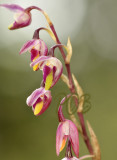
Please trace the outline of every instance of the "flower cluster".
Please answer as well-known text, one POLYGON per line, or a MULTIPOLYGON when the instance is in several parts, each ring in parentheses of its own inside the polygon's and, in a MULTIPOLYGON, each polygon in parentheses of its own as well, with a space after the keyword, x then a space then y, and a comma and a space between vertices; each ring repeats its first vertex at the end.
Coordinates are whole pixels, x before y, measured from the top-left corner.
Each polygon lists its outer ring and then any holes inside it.
MULTIPOLYGON (((51 95, 51 91, 49 91, 50 88, 54 86, 59 79, 62 73, 63 69, 62 64, 59 59, 48 54, 48 48, 44 41, 39 38, 35 38, 26 42, 23 46, 20 51, 20 54, 22 54, 28 51, 30 52, 31 58, 31 67, 33 67, 33 70, 36 71, 39 69, 42 70, 43 74, 43 82, 42 86, 38 89, 35 90, 27 99, 27 104, 28 106, 32 106, 32 109, 35 115, 37 116, 41 114, 48 108, 50 103, 51 103, 52 98, 51 95)), ((24 9, 23 8, 19 6, 14 4, 10 5, 6 4, 2 4, 1 7, 4 7, 11 10, 15 12, 14 18, 15 20, 15 22, 8 28, 12 30, 28 26, 31 22, 31 15, 30 10, 31 12, 32 7, 31 7, 24 9)))
POLYGON ((43 74, 43 82, 41 88, 37 89, 29 96, 27 100, 27 104, 28 106, 32 106, 32 109, 34 113, 34 115, 39 115, 41 114, 48 108, 52 98, 51 95, 51 91, 50 93, 49 89, 54 86, 59 79, 62 73, 63 69, 62 64, 59 59, 55 58, 57 57, 53 57, 49 55, 48 54, 48 50, 47 46, 43 40, 39 39, 34 39, 29 41, 24 44, 20 51, 20 54, 22 54, 26 52, 27 51, 29 51, 31 55, 31 62, 30 66, 33 67, 33 70, 36 71, 39 69, 42 70, 43 74))
MULTIPOLYGON (((25 9, 15 4, 1 4, 0 7, 4 7, 16 13, 14 15, 14 20, 15 20, 8 28, 11 30, 22 28, 27 26, 31 24, 31 11, 32 9, 36 9, 42 12, 44 15, 49 25, 51 30, 50 30, 46 28, 40 28, 45 30, 49 33, 51 37, 57 44, 52 47, 51 47, 49 51, 48 48, 44 41, 39 38, 39 30, 41 29, 37 29, 34 33, 33 39, 26 42, 22 47, 19 53, 22 54, 28 51, 30 54, 31 59, 31 63, 30 65, 33 69, 35 71, 41 70, 43 74, 43 79, 41 84, 39 88, 33 91, 31 95, 28 97, 26 102, 28 106, 32 107, 32 111, 33 111, 35 116, 38 116, 42 114, 49 106, 51 102, 52 98, 50 88, 52 88, 57 82, 61 76, 63 71, 63 67, 61 61, 54 56, 54 49, 58 46, 60 50, 64 59, 64 61, 67 67, 69 65, 72 54, 72 48, 69 38, 68 41, 67 46, 63 45, 60 43, 54 28, 47 14, 41 9, 37 7, 33 6, 29 7, 25 9), (67 50, 67 55, 64 54, 63 50, 60 49, 63 47, 67 50)), ((60 105, 58 111, 59 124, 57 129, 56 136, 56 152, 58 156, 61 151, 62 151, 66 144, 67 142, 66 153, 66 157, 62 160, 79 160, 90 157, 92 156, 85 156, 78 159, 79 155, 79 137, 78 130, 76 126, 72 121, 65 118, 62 111, 63 104, 67 98, 71 97, 70 93, 68 96, 64 97, 60 103, 60 105), (72 154, 71 148, 72 148, 76 156, 75 158, 72 154)), ((63 80, 67 84, 69 88, 71 87, 69 82, 72 79, 68 80, 64 75, 63 80)), ((68 68, 68 73, 70 73, 70 71, 68 68)))

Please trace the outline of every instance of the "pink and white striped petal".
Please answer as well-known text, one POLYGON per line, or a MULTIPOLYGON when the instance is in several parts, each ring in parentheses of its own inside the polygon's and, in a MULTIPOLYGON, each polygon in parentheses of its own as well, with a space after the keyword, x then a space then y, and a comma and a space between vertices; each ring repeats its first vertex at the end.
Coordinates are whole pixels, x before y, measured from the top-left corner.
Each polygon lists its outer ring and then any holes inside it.
POLYGON ((3 7, 8 9, 14 12, 24 11, 24 10, 21 6, 14 4, 0 4, 0 7, 3 7))
POLYGON ((19 53, 20 54, 22 54, 28 51, 31 52, 31 49, 36 49, 34 50, 40 51, 40 55, 42 56, 42 55, 46 56, 48 52, 48 50, 47 46, 43 40, 39 39, 33 39, 31 40, 26 42, 22 47, 19 53))
POLYGON ((69 122, 69 131, 70 133, 69 134, 72 147, 74 152, 77 157, 79 156, 79 141, 78 130, 76 126, 72 121, 68 120, 69 122))
POLYGON ((32 106, 32 111, 33 109, 34 115, 35 115, 37 116, 42 114, 49 106, 51 102, 52 98, 51 96, 51 92, 50 91, 46 91, 42 86, 41 88, 37 89, 28 97, 26 102, 28 106, 32 106))
POLYGON ((46 90, 42 87, 38 89, 36 89, 36 90, 32 92, 32 94, 28 97, 26 102, 28 106, 33 106, 34 103, 35 105, 35 103, 40 96, 45 94, 46 90))
POLYGON ((57 129, 56 136, 56 152, 57 156, 58 156, 61 150, 61 146, 63 150, 62 143, 63 145, 63 141, 66 141, 67 137, 66 138, 65 135, 65 133, 63 131, 63 125, 64 124, 60 123, 57 129), (65 138, 64 140, 64 138, 64 136, 65 138))

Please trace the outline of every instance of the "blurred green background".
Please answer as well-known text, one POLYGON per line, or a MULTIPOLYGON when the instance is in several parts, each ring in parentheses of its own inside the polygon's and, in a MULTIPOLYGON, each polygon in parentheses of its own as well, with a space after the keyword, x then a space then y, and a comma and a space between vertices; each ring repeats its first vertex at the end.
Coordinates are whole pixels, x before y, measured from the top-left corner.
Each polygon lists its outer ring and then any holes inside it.
MULTIPOLYGON (((117 78, 117 17, 116 19, 117 11, 116 7, 117 5, 117 1, 115 0, 61 0, 1 0, 0 4, 5 3, 15 3, 25 7, 32 5, 36 5, 46 10, 54 24, 61 41, 61 42, 66 44, 68 36, 70 36, 73 48, 73 54, 71 62, 71 69, 77 78, 85 93, 89 93, 92 109, 83 116, 90 122, 98 138, 101 149, 102 159, 105 160, 116 159, 116 154, 117 116, 116 100, 117 84, 116 86, 117 78)), ((34 30, 47 24, 43 16, 36 11, 32 11, 33 17, 33 23, 28 27, 20 30, 10 31, 6 28, 13 20, 13 14, 9 11, 3 8, 0 8, 0 159, 5 160, 34 160, 42 159, 44 160, 49 159, 53 160, 58 159, 63 159, 65 150, 61 153, 59 157, 56 156, 55 143, 56 131, 58 124, 57 113, 58 101, 60 97, 56 98, 58 94, 64 93, 68 94, 69 91, 64 83, 60 80, 51 90, 53 96, 53 100, 48 110, 42 115, 38 117, 34 117, 32 110, 26 104, 26 98, 37 88, 39 88, 42 77, 42 73, 39 71, 34 73, 29 66, 30 62, 30 54, 28 53, 21 56, 18 54, 21 47, 26 41, 31 39, 33 34, 34 30)), ((51 47, 54 43, 46 33, 42 30, 41 34, 41 38, 51 47)), ((88 153, 80 135, 80 156, 84 155, 88 153)), ((60 51, 56 51, 57 57, 61 59, 60 51)))

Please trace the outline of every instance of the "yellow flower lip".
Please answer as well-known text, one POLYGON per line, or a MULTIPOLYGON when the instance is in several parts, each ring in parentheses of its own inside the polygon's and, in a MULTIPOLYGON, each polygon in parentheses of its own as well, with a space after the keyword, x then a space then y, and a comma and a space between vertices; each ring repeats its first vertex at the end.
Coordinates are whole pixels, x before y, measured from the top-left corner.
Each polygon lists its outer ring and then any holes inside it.
POLYGON ((12 26, 13 28, 13 23, 9 25, 8 28, 10 30, 11 30, 12 26))
MULTIPOLYGON (((39 64, 37 64, 33 66, 33 71, 37 71, 39 67, 39 64)), ((33 62, 39 57, 39 53, 33 60, 33 62)))
POLYGON ((34 115, 38 115, 41 111, 43 107, 43 101, 42 101, 38 103, 37 103, 34 110, 34 115))
POLYGON ((45 86, 45 90, 47 90, 51 87, 53 80, 53 71, 51 71, 46 78, 45 86))
POLYGON ((60 149, 60 153, 64 148, 66 143, 66 139, 64 138, 62 142, 61 148, 60 149))

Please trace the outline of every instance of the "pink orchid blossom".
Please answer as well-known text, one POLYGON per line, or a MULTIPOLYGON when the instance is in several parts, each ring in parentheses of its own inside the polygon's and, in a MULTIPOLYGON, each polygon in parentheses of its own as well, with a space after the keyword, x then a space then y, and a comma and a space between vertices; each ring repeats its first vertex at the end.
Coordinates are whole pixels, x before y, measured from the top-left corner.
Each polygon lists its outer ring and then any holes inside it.
POLYGON ((59 154, 63 149, 65 146, 67 139, 71 142, 71 145, 76 156, 78 157, 79 155, 79 143, 78 132, 77 128, 73 122, 69 120, 64 120, 66 121, 61 122, 58 127, 57 129, 56 136, 56 152, 58 156, 59 154))
MULTIPOLYGON (((33 39, 31 40, 26 42, 23 46, 20 51, 20 54, 22 54, 28 51, 31 53, 31 61, 33 62, 34 61, 39 57, 43 55, 43 56, 47 56, 48 50, 47 46, 43 40, 39 39, 33 39)), ((37 71, 39 69, 38 65, 35 65, 33 68, 34 71, 37 71)))
POLYGON ((47 90, 55 85, 56 83, 59 79, 62 73, 63 69, 62 63, 57 58, 48 56, 40 56, 40 57, 35 60, 35 61, 31 63, 31 66, 34 67, 36 65, 38 65, 41 71, 42 69, 43 73, 43 81, 45 86, 45 90, 47 90))
POLYGON ((12 30, 25 27, 29 25, 30 25, 31 21, 31 14, 29 10, 23 8, 18 5, 14 4, 0 4, 0 7, 4 7, 16 13, 14 15, 14 20, 15 20, 11 25, 10 24, 8 28, 11 30, 12 30))
POLYGON ((51 91, 49 91, 45 90, 42 86, 41 88, 37 89, 27 98, 27 102, 26 102, 28 106, 32 106, 32 111, 33 109, 34 115, 35 115, 37 116, 42 114, 49 106, 51 102, 52 98, 51 95, 51 91))

